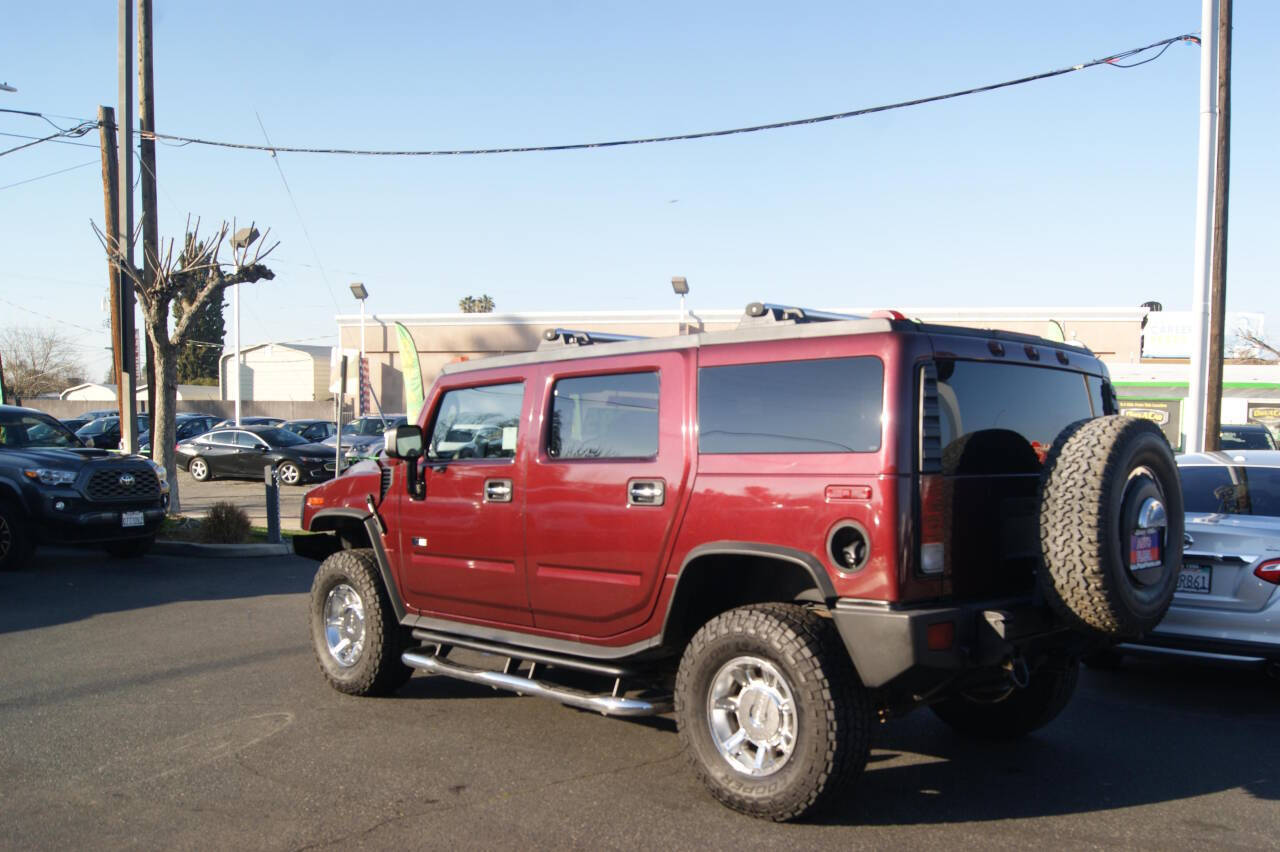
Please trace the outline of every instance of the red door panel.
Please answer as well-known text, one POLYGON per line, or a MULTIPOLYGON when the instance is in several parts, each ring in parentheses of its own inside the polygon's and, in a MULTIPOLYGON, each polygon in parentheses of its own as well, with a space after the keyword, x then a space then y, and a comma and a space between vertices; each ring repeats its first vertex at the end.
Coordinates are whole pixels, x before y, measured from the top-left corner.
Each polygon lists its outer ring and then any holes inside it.
MULTIPOLYGON (((542 405, 540 439, 529 464, 526 524, 529 598, 536 627, 593 638, 615 635, 644 623, 654 607, 687 475, 687 436, 684 426, 690 355, 680 351, 611 358, 547 367, 543 375, 546 399, 542 405), (548 449, 556 382, 575 378, 638 372, 657 373, 657 453, 641 458, 609 458, 606 452, 592 458, 589 445, 582 458, 555 457, 548 449), (661 503, 643 503, 629 497, 635 484, 663 489, 661 503)), ((605 435, 641 434, 648 426, 638 410, 627 411, 625 392, 604 424, 605 435)), ((594 412, 563 412, 558 427, 568 432, 570 420, 580 427, 588 446, 594 412)))

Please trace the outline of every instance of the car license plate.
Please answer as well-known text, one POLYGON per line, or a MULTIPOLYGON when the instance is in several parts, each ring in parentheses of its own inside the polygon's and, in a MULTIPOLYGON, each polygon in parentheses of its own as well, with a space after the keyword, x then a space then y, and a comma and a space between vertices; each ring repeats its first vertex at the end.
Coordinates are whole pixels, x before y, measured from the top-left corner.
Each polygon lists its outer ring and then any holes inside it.
POLYGON ((1132 533, 1130 537, 1130 554, 1129 565, 1131 570, 1145 569, 1162 565, 1160 533, 1159 529, 1142 529, 1132 533))
POLYGON ((1176 592, 1183 592, 1208 595, 1211 590, 1211 583, 1212 569, 1210 565, 1185 564, 1180 572, 1177 583, 1176 592))
POLYGON ((128 511, 121 513, 121 523, 122 527, 139 527, 144 525, 144 514, 140 511, 128 511))

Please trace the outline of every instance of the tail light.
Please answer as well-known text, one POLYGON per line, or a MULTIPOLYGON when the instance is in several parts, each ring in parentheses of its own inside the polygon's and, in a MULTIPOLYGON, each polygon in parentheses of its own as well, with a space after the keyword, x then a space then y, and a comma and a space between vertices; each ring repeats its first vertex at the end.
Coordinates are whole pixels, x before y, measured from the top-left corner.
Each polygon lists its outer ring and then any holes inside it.
POLYGON ((943 478, 937 475, 920 476, 920 511, 919 568, 922 573, 932 575, 942 574, 945 567, 943 478))
POLYGON ((1280 585, 1280 559, 1272 559, 1264 562, 1257 566, 1254 571, 1254 575, 1264 581, 1276 585, 1280 585))

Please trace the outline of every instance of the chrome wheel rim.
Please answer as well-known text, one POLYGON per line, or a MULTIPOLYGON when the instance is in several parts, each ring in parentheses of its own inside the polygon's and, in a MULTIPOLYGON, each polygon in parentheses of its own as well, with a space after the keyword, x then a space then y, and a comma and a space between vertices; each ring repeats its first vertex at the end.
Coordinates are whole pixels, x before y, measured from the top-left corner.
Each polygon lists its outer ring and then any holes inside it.
POLYGON ((351 667, 359 661, 365 646, 365 628, 363 602, 360 596, 350 585, 343 583, 332 588, 326 598, 324 607, 325 639, 328 653, 341 667, 351 667))
POLYGON ((191 462, 189 466, 191 475, 196 479, 203 479, 207 474, 207 467, 205 462, 199 458, 191 462))
POLYGON ((756 656, 739 656, 725 663, 712 678, 707 698, 707 709, 711 735, 719 752, 734 770, 752 777, 764 777, 776 773, 786 765, 794 751, 798 729, 798 718, 793 692, 785 677, 773 663, 756 656))
POLYGON ((297 483, 300 477, 300 472, 297 466, 290 464, 280 466, 279 473, 280 480, 286 484, 293 485, 297 483))

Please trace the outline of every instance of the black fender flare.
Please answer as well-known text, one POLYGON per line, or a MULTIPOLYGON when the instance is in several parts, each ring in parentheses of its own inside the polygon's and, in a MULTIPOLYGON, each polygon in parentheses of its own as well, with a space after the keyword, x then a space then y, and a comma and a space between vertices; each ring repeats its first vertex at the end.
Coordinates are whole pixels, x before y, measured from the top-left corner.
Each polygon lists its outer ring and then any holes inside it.
POLYGON ((800 567, 810 576, 821 600, 817 601, 831 607, 838 597, 831 579, 822 563, 812 553, 784 546, 742 541, 722 540, 702 544, 689 551, 681 564, 676 583, 668 600, 664 616, 661 637, 664 645, 668 639, 673 606, 679 598, 681 584, 687 576, 686 568, 694 561, 707 556, 743 556, 760 557, 789 563, 800 567))
POLYGON ((408 613, 391 568, 383 543, 379 518, 370 512, 350 508, 337 507, 318 511, 312 518, 312 528, 319 518, 339 518, 356 521, 363 525, 369 538, 382 580, 397 621, 403 623, 408 613))

